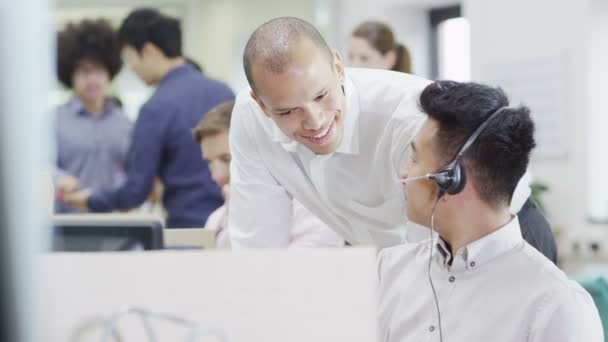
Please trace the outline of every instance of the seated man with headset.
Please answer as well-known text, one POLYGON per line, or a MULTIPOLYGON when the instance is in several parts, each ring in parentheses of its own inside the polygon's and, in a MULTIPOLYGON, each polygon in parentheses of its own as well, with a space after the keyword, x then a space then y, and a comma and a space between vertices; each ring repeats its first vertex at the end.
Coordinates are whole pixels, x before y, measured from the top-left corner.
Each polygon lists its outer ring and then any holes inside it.
POLYGON ((522 238, 518 217, 510 214, 509 205, 513 191, 528 165, 530 152, 534 146, 534 126, 527 107, 509 107, 508 99, 502 90, 478 84, 439 81, 426 86, 419 99, 421 110, 428 115, 428 119, 412 143, 412 157, 401 175, 405 188, 407 217, 413 221, 430 228, 431 239, 421 244, 407 244, 384 249, 379 257, 380 301, 380 342, 418 341, 522 341, 603 342, 602 327, 596 307, 587 293, 522 238))

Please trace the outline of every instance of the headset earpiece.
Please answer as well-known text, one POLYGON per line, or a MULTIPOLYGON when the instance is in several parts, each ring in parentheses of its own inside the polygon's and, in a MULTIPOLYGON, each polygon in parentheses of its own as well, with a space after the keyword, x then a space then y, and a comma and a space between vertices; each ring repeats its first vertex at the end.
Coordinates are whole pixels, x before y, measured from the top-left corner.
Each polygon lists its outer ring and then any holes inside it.
POLYGON ((439 171, 440 172, 429 174, 428 178, 435 181, 440 188, 440 197, 445 193, 453 195, 460 193, 464 188, 466 184, 466 174, 463 167, 458 160, 457 160, 452 163, 439 171))
POLYGON ((464 168, 461 163, 462 162, 458 162, 452 167, 453 173, 453 180, 449 187, 444 190, 449 194, 454 195, 460 193, 464 188, 466 184, 466 173, 464 168))
POLYGON ((446 193, 453 195, 460 193, 464 189, 467 179, 464 167, 462 166, 462 162, 465 153, 476 140, 481 133, 491 121, 495 117, 510 108, 506 106, 500 108, 490 115, 473 133, 463 145, 453 161, 448 165, 436 173, 430 174, 428 175, 428 179, 434 180, 440 188, 439 197, 446 193))

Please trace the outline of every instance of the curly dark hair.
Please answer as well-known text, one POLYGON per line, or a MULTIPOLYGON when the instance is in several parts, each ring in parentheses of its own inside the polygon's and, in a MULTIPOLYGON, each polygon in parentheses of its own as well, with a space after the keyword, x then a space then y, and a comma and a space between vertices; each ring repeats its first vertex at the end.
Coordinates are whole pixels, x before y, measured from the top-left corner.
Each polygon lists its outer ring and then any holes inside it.
POLYGON ((84 60, 89 60, 103 65, 107 70, 111 79, 116 75, 122 66, 122 62, 120 54, 120 47, 117 35, 109 22, 103 19, 91 20, 86 19, 76 24, 72 23, 68 24, 64 29, 58 33, 57 48, 57 71, 60 82, 68 88, 72 88, 72 79, 74 71, 80 62, 84 60))

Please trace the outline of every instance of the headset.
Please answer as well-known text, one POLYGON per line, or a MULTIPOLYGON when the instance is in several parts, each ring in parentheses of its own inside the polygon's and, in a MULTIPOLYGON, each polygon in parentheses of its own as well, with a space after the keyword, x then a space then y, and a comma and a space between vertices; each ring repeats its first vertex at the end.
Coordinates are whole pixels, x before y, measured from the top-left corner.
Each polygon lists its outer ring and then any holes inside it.
POLYGON ((431 244, 428 267, 428 276, 435 301, 438 319, 438 328, 440 336, 440 342, 443 342, 443 336, 441 320, 441 315, 437 295, 431 275, 432 254, 434 243, 433 239, 434 235, 434 216, 437 205, 442 196, 446 193, 452 195, 462 192, 466 184, 467 179, 465 169, 462 163, 464 155, 482 132, 489 124, 493 119, 510 108, 507 106, 503 106, 492 113, 469 137, 458 152, 454 160, 444 167, 435 173, 428 173, 422 176, 403 179, 400 181, 404 184, 422 179, 432 180, 439 186, 440 190, 431 211, 431 244))
POLYGON ((466 184, 467 178, 465 170, 462 162, 465 154, 483 131, 493 119, 508 110, 508 105, 500 108, 490 115, 471 135, 458 152, 454 160, 436 173, 429 173, 421 177, 435 181, 440 189, 438 196, 440 198, 446 193, 452 195, 462 192, 466 184))

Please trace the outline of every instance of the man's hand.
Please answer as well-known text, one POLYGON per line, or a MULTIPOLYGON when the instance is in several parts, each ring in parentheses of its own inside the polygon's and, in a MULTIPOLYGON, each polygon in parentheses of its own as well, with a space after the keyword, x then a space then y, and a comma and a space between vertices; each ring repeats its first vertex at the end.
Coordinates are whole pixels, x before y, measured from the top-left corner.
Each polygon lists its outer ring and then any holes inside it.
POLYGON ((83 210, 88 210, 87 202, 92 192, 88 189, 81 190, 65 194, 64 195, 62 200, 69 205, 75 208, 83 210))
POLYGON ((63 197, 69 193, 76 191, 80 189, 80 184, 78 178, 75 177, 70 175, 67 175, 60 178, 57 183, 57 191, 60 196, 63 197))

